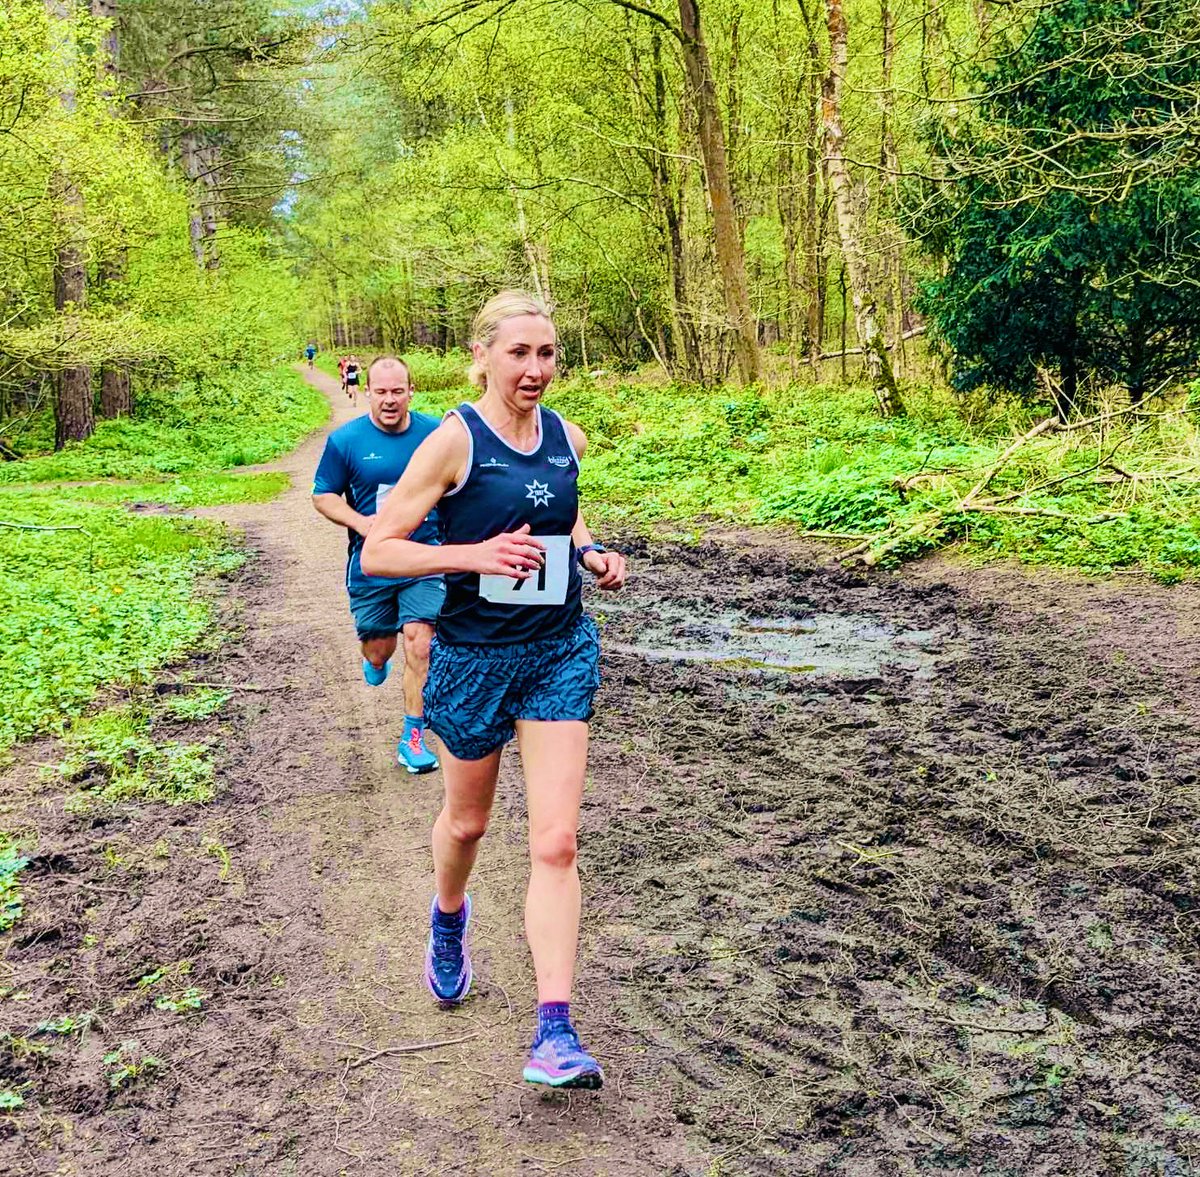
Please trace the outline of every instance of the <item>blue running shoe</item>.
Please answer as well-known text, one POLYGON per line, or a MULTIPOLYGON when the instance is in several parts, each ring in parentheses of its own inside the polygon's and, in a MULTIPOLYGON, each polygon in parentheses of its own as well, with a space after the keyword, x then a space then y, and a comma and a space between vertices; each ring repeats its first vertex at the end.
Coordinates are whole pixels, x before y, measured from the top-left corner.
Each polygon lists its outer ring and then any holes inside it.
POLYGON ((408 730, 397 746, 397 762, 411 774, 420 774, 435 771, 439 766, 438 758, 425 745, 423 728, 414 727, 408 730))
POLYGON ((596 1059, 585 1051, 572 1024, 567 1019, 558 1019, 548 1024, 535 1040, 523 1072, 525 1082, 543 1084, 558 1088, 574 1088, 599 1089, 603 1083, 603 1072, 596 1059))
POLYGON ((471 898, 467 895, 460 913, 461 920, 449 925, 447 918, 437 910, 437 898, 435 894, 431 907, 430 923, 431 927, 427 948, 425 976, 430 991, 444 1007, 460 1004, 468 994, 473 976, 471 961, 466 941, 472 910, 471 898))
POLYGON ((380 686, 385 682, 388 676, 390 668, 390 662, 386 662, 382 668, 377 669, 367 660, 363 658, 363 675, 367 684, 373 686, 380 686))

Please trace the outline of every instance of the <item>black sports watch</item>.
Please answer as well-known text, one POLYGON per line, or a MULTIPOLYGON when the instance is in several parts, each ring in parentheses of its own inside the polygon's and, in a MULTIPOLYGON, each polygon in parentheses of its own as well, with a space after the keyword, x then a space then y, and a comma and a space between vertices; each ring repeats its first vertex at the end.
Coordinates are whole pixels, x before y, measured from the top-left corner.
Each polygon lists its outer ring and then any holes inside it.
POLYGON ((594 543, 590 543, 578 548, 576 552, 577 560, 581 568, 584 567, 584 558, 588 553, 595 552, 603 554, 608 551, 602 544, 594 543))

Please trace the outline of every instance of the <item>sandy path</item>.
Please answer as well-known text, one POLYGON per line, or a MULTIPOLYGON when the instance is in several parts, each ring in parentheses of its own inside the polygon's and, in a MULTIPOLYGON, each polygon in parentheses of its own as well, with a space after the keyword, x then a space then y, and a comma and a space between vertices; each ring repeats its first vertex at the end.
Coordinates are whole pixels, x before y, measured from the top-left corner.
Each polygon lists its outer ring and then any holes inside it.
MULTIPOLYGON (((379 690, 365 686, 343 586, 344 534, 314 515, 308 492, 325 436, 320 433, 272 467, 292 475, 292 489, 271 503, 216 509, 212 514, 244 530, 258 557, 258 586, 247 599, 245 650, 261 683, 287 683, 287 696, 271 696, 251 758, 289 801, 275 819, 281 834, 309 838, 318 907, 320 985, 308 984, 293 1013, 303 1033, 296 1066, 316 1069, 304 1097, 328 1123, 327 1137, 298 1144, 295 1173, 549 1172, 569 1160, 574 1173, 704 1172, 699 1152, 685 1165, 673 1125, 635 1081, 636 1051, 606 1056, 602 1030, 590 1030, 586 992, 576 998, 577 1017, 587 1041, 605 1062, 610 1082, 604 1093, 542 1094, 519 1080, 536 998, 522 927, 523 890, 527 870, 515 752, 506 757, 496 817, 474 877, 476 994, 463 1009, 448 1014, 432 1005, 421 983, 423 940, 432 885, 428 833, 440 803, 440 774, 411 778, 393 760, 404 705, 397 675, 379 690), (350 1067, 346 1059, 416 1043, 446 1043, 350 1067), (314 716, 318 731, 298 734, 293 725, 301 712, 314 716), (308 779, 297 789, 296 771, 308 779)), ((331 379, 317 372, 307 377, 331 399, 334 428, 356 414, 331 379)))

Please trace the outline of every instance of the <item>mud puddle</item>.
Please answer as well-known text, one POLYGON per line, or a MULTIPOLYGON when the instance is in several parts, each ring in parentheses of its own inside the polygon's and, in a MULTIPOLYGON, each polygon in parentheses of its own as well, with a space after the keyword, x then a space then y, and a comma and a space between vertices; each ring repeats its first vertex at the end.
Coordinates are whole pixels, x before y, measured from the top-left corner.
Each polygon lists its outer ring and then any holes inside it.
POLYGON ((603 602, 606 617, 635 623, 636 639, 630 643, 615 639, 605 644, 609 651, 641 656, 651 661, 690 662, 735 669, 777 670, 816 675, 870 675, 891 666, 927 675, 932 671, 933 657, 943 646, 934 630, 908 630, 864 614, 826 612, 790 617, 764 617, 739 609, 725 609, 709 614, 691 605, 668 601, 660 602, 652 618, 643 618, 637 605, 627 599, 618 603, 603 602))
POLYGON ((605 680, 594 729, 593 788, 585 801, 583 858, 593 924, 581 984, 612 997, 604 1029, 669 1091, 676 1118, 708 1139, 723 1173, 787 1174, 1189 1177, 1200 1172, 1200 1022, 1192 1000, 1200 979, 1197 836, 1200 832, 1200 721, 1189 676, 1162 668, 1184 624, 1178 596, 1144 585, 1093 601, 1085 582, 1055 583, 1053 615, 942 584, 800 566, 788 552, 714 545, 633 547, 640 579, 618 608, 596 593, 590 607, 604 614, 605 680), (819 638, 834 652, 827 672, 767 673, 743 662, 816 665, 819 638))

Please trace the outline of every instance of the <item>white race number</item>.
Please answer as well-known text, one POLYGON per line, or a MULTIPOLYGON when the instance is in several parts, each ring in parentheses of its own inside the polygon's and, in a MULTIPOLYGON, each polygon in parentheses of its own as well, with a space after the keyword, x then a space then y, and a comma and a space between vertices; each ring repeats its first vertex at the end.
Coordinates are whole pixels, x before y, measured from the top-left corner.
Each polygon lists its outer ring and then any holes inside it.
POLYGON ((565 601, 569 581, 571 536, 567 535, 532 536, 545 545, 545 562, 526 579, 490 574, 480 575, 480 597, 496 604, 515 606, 536 605, 563 605, 565 601))

